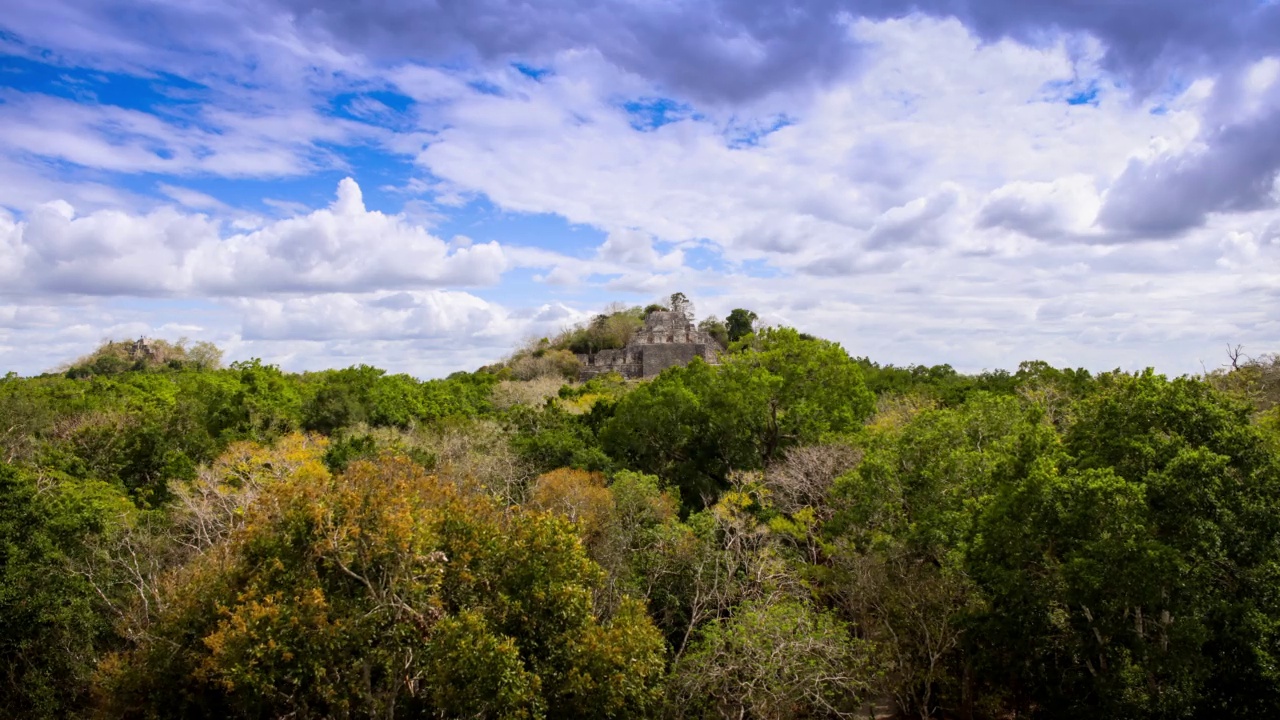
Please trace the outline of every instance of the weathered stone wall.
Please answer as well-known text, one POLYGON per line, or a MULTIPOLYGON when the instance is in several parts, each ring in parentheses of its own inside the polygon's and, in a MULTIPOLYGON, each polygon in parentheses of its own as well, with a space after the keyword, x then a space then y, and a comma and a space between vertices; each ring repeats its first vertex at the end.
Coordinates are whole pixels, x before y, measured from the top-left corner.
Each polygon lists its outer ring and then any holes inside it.
POLYGON ((706 357, 706 348, 705 344, 680 343, 665 343, 645 346, 643 350, 642 367, 643 377, 653 377, 669 367, 686 365, 696 357, 706 357))
POLYGON ((584 381, 598 375, 616 372, 625 377, 640 377, 642 373, 642 365, 639 354, 630 349, 622 349, 604 350, 591 354, 580 354, 576 356, 581 364, 580 379, 584 381))
POLYGON ((629 379, 653 377, 669 367, 686 364, 697 356, 712 364, 718 363, 719 345, 714 339, 698 329, 682 314, 673 312, 655 312, 646 317, 644 328, 636 333, 625 348, 577 355, 582 367, 580 377, 584 381, 601 374, 616 372, 629 379))

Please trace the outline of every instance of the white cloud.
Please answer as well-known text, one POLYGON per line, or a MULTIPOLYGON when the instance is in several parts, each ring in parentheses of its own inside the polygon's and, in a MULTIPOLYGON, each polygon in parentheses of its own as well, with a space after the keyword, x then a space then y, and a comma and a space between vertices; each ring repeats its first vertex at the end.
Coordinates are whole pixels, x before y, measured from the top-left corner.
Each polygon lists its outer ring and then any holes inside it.
POLYGON ((475 341, 507 340, 512 329, 505 310, 468 293, 439 290, 423 292, 376 293, 366 295, 328 294, 282 299, 250 299, 239 303, 243 313, 243 337, 250 340, 367 340, 448 339, 472 345, 475 341))
MULTIPOLYGON (((1104 187, 1158 136, 1169 151, 1183 148, 1194 134, 1179 108, 1157 115, 1106 81, 1098 63, 1102 52, 1059 45, 1036 49, 1010 42, 982 43, 956 22, 917 19, 855 24, 854 35, 868 47, 863 67, 786 111, 792 122, 761 138, 755 146, 732 147, 722 132, 743 121, 742 109, 720 113, 716 109, 641 133, 617 102, 616 80, 635 83, 583 52, 566 59, 576 70, 595 62, 591 73, 558 74, 535 84, 522 80, 501 95, 472 93, 442 109, 446 125, 417 157, 426 170, 458 187, 485 195, 509 210, 555 213, 614 232, 641 232, 666 241, 708 239, 734 259, 763 258, 783 269, 810 267, 831 255, 833 248, 908 251, 920 245, 970 244, 983 229, 955 224, 954 210, 1012 183, 1054 183, 1063 178, 1081 178, 1104 187), (1043 99, 1046 83, 1096 74, 1105 88, 1096 107, 1043 99), (928 206, 913 233, 893 232, 894 216, 928 206)), ((767 104, 757 109, 771 118, 777 110, 767 104)))
POLYGON ((192 209, 209 211, 226 210, 225 204, 210 195, 186 188, 165 183, 159 183, 157 189, 163 194, 181 205, 192 209))
POLYGON ((1101 230, 1095 227, 1095 221, 1101 208, 1101 200, 1093 178, 1087 175, 1077 174, 1059 178, 1049 182, 1032 182, 1018 181, 1007 184, 991 192, 980 211, 978 221, 981 227, 999 227, 1021 233, 1027 237, 1048 240, 1064 240, 1087 241, 1091 239, 1107 240, 1101 230))
POLYGON ((62 300, 0 304, 0 376, 11 369, 29 375, 50 370, 89 352, 105 339, 157 337, 173 341, 182 338, 212 341, 225 350, 227 362, 257 357, 298 372, 363 363, 422 377, 440 377, 459 370, 471 370, 500 359, 526 338, 551 335, 591 316, 586 312, 557 303, 512 308, 460 291, 410 291, 324 294, 301 297, 227 299, 214 301, 160 301, 144 306, 100 298, 68 305, 62 300))
MULTIPOLYGON (((502 61, 463 68, 398 63, 385 71, 302 33, 283 15, 241 33, 232 12, 209 6, 211 33, 180 39, 232 59, 225 78, 163 48, 83 36, 84 47, 145 66, 173 62, 209 85, 194 110, 132 110, 9 91, 0 107, 0 203, 25 213, 0 216, 0 304, 1 360, 94 342, 108 332, 169 332, 186 310, 159 305, 140 313, 110 305, 112 296, 196 299, 211 306, 198 326, 240 358, 252 354, 302 368, 361 361, 431 374, 490 361, 526 332, 552 332, 613 292, 652 296, 683 289, 716 315, 740 306, 843 342, 854 352, 893 362, 950 362, 965 370, 1011 365, 1027 357, 1098 368, 1154 363, 1181 371, 1228 340, 1262 348, 1280 334, 1280 215, 1262 204, 1231 206, 1235 194, 1188 212, 1155 240, 1150 224, 1097 222, 1103 207, 1127 197, 1116 184, 1131 166, 1138 191, 1148 186, 1142 168, 1170 169, 1223 149, 1213 133, 1247 118, 1279 117, 1275 58, 1196 78, 1197 64, 1183 66, 1185 90, 1146 96, 1099 39, 1043 32, 1035 48, 943 19, 858 20, 837 29, 860 59, 788 85, 774 76, 766 93, 726 93, 715 102, 673 109, 676 122, 640 131, 623 103, 661 97, 670 89, 612 51, 577 42, 538 55, 551 72, 535 80, 502 61), (332 206, 315 211, 284 194, 271 206, 294 216, 281 221, 242 216, 182 187, 192 175, 273 177, 343 166, 336 153, 356 143, 415 159, 414 177, 388 183, 413 200, 400 215, 369 211, 354 181, 344 181, 332 206), (604 242, 563 237, 538 248, 511 243, 443 241, 427 230, 465 217, 467 200, 485 197, 518 222, 520 212, 551 213, 601 230, 604 242), (163 174, 162 192, 187 209, 162 207, 86 174, 74 182, 36 164, 48 159, 105 172, 163 174), (323 108, 337 106, 386 126, 387 110, 363 94, 390 84, 415 100, 410 132, 329 117, 323 108), (517 267, 544 284, 530 293, 525 275, 505 286, 517 267), (580 308, 542 303, 559 296, 577 297, 580 308)), ((1130 193, 1131 207, 1167 219, 1204 194, 1191 182, 1184 193, 1130 193)), ((769 49, 750 39, 715 51, 730 59, 769 49)), ((1237 155, 1249 160, 1269 129, 1263 122, 1237 155)), ((1241 163, 1204 164, 1230 181, 1241 163)))
POLYGON ((493 242, 453 248, 402 217, 365 209, 358 184, 349 178, 340 183, 337 199, 329 208, 269 223, 254 231, 223 235, 220 223, 202 214, 184 214, 166 206, 142 216, 101 209, 80 218, 68 203, 57 201, 36 206, 22 222, 0 214, 0 242, 7 248, 0 260, 0 280, 7 294, 40 294, 242 296, 274 293, 333 292, 379 289, 490 285, 496 283, 509 265, 502 248, 493 242))
POLYGON ((662 255, 654 248, 651 236, 640 231, 623 229, 609 233, 605 240, 598 249, 598 256, 602 260, 628 266, 637 266, 656 271, 679 269, 683 265, 684 255, 679 248, 662 255))
POLYGON ((187 111, 176 109, 162 115, 108 104, 87 104, 48 95, 2 90, 0 94, 0 151, 13 155, 29 154, 99 170, 119 172, 182 175, 200 173, 234 177, 272 177, 296 175, 336 163, 323 148, 323 144, 349 144, 383 137, 385 132, 363 123, 322 115, 304 103, 247 109, 240 104, 233 109, 204 104, 187 111))

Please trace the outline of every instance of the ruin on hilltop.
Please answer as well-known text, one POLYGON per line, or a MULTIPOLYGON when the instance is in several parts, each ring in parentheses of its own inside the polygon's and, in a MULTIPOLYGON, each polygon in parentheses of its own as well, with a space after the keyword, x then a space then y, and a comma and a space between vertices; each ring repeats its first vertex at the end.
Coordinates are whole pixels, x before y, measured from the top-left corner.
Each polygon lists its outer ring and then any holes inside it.
POLYGON ((580 380, 584 381, 601 374, 616 372, 629 379, 649 378, 672 366, 685 365, 697 357, 716 365, 721 347, 717 340, 695 326, 684 311, 655 310, 646 315, 643 328, 635 333, 623 348, 576 354, 581 366, 580 380))

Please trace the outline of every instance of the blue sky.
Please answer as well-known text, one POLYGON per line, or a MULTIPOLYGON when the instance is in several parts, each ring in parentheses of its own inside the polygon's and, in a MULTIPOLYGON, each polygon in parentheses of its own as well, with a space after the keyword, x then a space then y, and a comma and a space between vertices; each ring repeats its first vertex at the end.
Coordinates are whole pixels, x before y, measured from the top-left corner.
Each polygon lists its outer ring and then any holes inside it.
POLYGON ((152 336, 213 340, 233 359, 260 357, 296 370, 366 362, 427 377, 493 362, 527 339, 556 332, 616 302, 643 304, 683 290, 703 317, 747 306, 764 318, 838 340, 852 353, 899 364, 947 362, 971 372, 1037 358, 1061 365, 1191 372, 1221 364, 1227 343, 1258 353, 1280 349, 1280 7, 1248 1, 1139 0, 1102 13, 1069 3, 974 0, 958 16, 949 2, 641 3, 331 1, 15 0, 0 18, 0 371, 41 372, 86 352, 105 338, 152 336))

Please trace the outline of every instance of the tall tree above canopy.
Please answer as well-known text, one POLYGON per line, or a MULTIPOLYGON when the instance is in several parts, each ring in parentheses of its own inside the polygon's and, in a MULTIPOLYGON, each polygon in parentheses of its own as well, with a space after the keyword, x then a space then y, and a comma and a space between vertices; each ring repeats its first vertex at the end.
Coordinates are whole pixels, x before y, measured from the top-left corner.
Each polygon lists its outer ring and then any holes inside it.
POLYGON ((670 310, 692 320, 694 310, 693 304, 683 292, 676 292, 671 295, 670 300, 670 310))
POLYGON ((754 332, 753 323, 759 317, 753 312, 742 308, 738 308, 731 311, 727 317, 725 322, 728 333, 728 338, 730 342, 736 341, 754 332))

